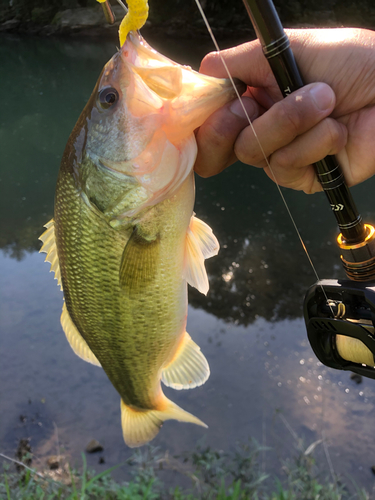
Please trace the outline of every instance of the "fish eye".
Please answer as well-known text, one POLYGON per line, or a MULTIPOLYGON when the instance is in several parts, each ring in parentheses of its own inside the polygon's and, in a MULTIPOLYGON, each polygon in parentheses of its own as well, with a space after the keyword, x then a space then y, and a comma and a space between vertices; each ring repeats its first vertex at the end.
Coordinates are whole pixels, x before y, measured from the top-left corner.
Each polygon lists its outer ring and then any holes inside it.
POLYGON ((115 88, 111 87, 104 87, 99 93, 98 97, 98 101, 100 105, 103 109, 107 109, 114 105, 119 100, 119 96, 118 92, 115 88))

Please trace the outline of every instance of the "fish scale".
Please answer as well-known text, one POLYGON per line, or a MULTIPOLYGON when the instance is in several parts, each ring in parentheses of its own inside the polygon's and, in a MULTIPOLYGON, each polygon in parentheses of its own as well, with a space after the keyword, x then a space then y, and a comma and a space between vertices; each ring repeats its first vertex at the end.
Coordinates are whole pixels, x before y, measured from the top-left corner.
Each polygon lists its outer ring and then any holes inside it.
POLYGON ((61 277, 65 301, 60 323, 75 354, 95 365, 101 365, 121 398, 122 425, 125 442, 132 447, 142 445, 155 437, 164 421, 173 419, 205 426, 203 422, 166 398, 161 390, 161 382, 175 389, 195 388, 205 383, 210 374, 207 360, 186 331, 187 303, 187 282, 206 295, 208 288, 208 279, 203 260, 217 254, 219 245, 210 228, 194 216, 194 180, 193 167, 197 152, 194 130, 214 111, 235 96, 230 81, 201 75, 166 58, 149 47, 137 33, 130 33, 121 49, 105 66, 96 86, 69 139, 62 159, 56 190, 54 220, 47 224, 42 247, 59 283, 61 277))
MULTIPOLYGON (((128 231, 114 230, 103 217, 93 216, 93 211, 82 198, 76 196, 76 189, 69 174, 60 176, 56 192, 55 221, 77 219, 79 224, 56 225, 61 228, 56 232, 60 261, 64 271, 62 281, 68 310, 75 324, 93 352, 101 351, 101 363, 111 381, 125 402, 141 408, 155 407, 156 402, 154 396, 158 396, 158 381, 153 391, 146 392, 139 390, 154 380, 164 360, 169 357, 176 343, 176 332, 181 332, 184 326, 180 316, 181 304, 186 304, 186 294, 181 277, 173 270, 182 268, 184 241, 183 234, 177 226, 173 232, 172 226, 182 225, 186 227, 189 223, 193 200, 191 197, 190 208, 182 210, 178 203, 173 212, 170 201, 164 203, 168 211, 168 221, 165 234, 161 235, 161 251, 158 277, 153 285, 140 295, 128 297, 127 290, 121 290, 118 278, 121 258, 128 239, 128 231), (136 352, 142 352, 143 342, 147 342, 147 356, 140 359, 136 352), (170 253, 170 248, 174 248, 174 255, 170 253), (79 273, 74 272, 75 268, 79 269, 79 273), (157 290, 164 290, 161 295, 157 290), (148 318, 153 318, 152 324, 148 318)), ((191 191, 192 180, 190 176, 180 190, 191 191)), ((185 195, 174 197, 185 201, 185 195)), ((159 212, 163 213, 163 207, 159 207, 159 212)))

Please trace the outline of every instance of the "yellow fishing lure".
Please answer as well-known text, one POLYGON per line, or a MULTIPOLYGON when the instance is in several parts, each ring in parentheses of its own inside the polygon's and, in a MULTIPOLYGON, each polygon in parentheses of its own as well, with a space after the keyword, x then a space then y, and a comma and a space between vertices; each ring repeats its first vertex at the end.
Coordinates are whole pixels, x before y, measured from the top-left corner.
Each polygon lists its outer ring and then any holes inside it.
MULTIPOLYGON (((120 47, 123 45, 129 32, 134 30, 135 31, 141 29, 144 25, 148 17, 149 8, 147 0, 127 0, 128 12, 122 21, 119 28, 119 33, 120 47)), ((105 3, 107 0, 96 0, 100 3, 105 3)))

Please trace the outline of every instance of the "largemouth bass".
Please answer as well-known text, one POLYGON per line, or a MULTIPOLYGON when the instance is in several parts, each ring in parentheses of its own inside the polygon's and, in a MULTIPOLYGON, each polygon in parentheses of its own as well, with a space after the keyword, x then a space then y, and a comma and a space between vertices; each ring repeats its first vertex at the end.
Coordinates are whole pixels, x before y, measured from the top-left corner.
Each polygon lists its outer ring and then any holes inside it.
POLYGON ((193 215, 194 193, 193 167, 197 151, 194 131, 210 114, 236 95, 229 81, 199 74, 168 59, 155 51, 137 33, 131 32, 122 47, 105 66, 92 94, 71 134, 63 155, 56 188, 54 217, 41 237, 43 252, 65 294, 61 322, 67 338, 75 353, 88 362, 102 366, 121 398, 122 425, 125 442, 133 448, 154 439, 164 421, 173 419, 205 426, 202 421, 179 407, 163 395, 160 381, 176 390, 201 386, 209 376, 209 366, 204 356, 186 331, 187 305, 187 282, 205 294, 209 286, 203 260, 218 253, 219 245, 210 228, 193 215))

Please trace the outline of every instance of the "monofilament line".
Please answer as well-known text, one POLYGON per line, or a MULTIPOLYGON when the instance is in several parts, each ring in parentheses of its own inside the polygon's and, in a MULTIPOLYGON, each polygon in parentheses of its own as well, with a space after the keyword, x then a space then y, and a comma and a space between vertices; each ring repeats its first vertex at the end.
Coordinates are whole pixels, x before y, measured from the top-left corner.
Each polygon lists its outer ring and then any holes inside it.
MULTIPOLYGON (((224 67, 236 93, 238 99, 241 104, 242 108, 258 144, 268 168, 276 185, 280 195, 300 241, 317 280, 318 282, 320 279, 302 238, 288 205, 285 199, 269 161, 265 153, 261 143, 254 128, 251 120, 241 99, 241 97, 236 87, 230 72, 224 59, 215 37, 199 1, 200 0, 195 0, 197 6, 203 19, 224 67)), ((328 303, 328 299, 323 288, 323 292, 328 303)))
MULTIPOLYGON (((195 0, 197 6, 199 10, 218 53, 225 69, 243 109, 245 115, 253 132, 263 156, 278 190, 287 211, 303 248, 313 271, 317 280, 320 281, 318 274, 306 247, 287 203, 284 197, 275 175, 270 165, 270 163, 265 153, 261 143, 257 135, 250 118, 243 103, 224 59, 219 48, 218 44, 202 8, 200 4, 199 0, 195 0)), ((323 437, 323 445, 329 467, 336 488, 337 490, 337 484, 332 463, 326 443, 324 434, 323 437)), ((322 291, 331 311, 332 317, 334 317, 334 314, 326 293, 322 285, 321 286, 322 291)), ((289 427, 294 436, 294 431, 289 427)))
POLYGON ((123 8, 126 13, 128 12, 128 9, 121 0, 117 0, 118 4, 123 8))

